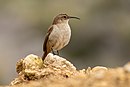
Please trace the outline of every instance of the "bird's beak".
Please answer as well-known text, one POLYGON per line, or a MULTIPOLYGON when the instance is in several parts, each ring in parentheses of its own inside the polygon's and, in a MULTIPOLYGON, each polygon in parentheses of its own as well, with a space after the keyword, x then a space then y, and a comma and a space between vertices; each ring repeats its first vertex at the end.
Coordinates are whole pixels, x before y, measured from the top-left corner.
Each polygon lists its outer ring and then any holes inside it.
POLYGON ((77 17, 69 16, 69 18, 72 18, 80 20, 81 19, 77 17))

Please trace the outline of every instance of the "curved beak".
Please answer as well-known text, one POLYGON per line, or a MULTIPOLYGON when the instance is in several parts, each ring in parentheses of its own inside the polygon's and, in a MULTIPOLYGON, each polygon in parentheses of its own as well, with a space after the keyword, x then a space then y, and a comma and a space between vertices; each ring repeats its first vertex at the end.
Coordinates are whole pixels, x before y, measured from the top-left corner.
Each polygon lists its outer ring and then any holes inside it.
POLYGON ((69 16, 69 18, 72 18, 80 20, 81 19, 77 17, 69 16))

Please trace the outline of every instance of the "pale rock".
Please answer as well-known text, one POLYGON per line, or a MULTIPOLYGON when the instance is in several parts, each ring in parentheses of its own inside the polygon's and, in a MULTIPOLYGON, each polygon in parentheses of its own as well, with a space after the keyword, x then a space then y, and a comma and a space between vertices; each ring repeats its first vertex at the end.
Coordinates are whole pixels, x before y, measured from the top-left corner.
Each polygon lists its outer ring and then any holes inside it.
POLYGON ((124 65, 124 69, 128 72, 130 72, 130 62, 128 62, 128 63, 124 65))
POLYGON ((99 79, 103 78, 105 75, 105 73, 108 69, 105 67, 101 66, 97 66, 93 68, 90 73, 92 75, 96 78, 99 79))
POLYGON ((65 59, 56 55, 54 55, 51 53, 49 53, 45 59, 44 62, 45 65, 48 65, 58 69, 65 69, 75 71, 76 69, 76 67, 71 63, 65 59))

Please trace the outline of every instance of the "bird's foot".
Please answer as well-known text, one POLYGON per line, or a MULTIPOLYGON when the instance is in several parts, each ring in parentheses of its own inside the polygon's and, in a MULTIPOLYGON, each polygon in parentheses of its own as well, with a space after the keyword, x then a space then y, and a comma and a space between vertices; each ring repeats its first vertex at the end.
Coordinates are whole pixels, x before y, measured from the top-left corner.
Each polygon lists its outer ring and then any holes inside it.
POLYGON ((59 55, 59 51, 56 51, 56 53, 53 49, 52 52, 54 55, 59 55))

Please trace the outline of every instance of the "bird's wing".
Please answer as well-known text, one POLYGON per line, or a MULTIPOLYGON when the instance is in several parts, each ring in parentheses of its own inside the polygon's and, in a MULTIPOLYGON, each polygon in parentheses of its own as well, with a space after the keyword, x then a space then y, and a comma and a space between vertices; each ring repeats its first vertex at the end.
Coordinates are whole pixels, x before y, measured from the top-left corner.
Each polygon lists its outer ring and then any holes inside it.
POLYGON ((43 51, 46 51, 47 49, 47 44, 49 36, 53 29, 53 26, 51 26, 48 30, 47 34, 46 34, 43 46, 43 51))

